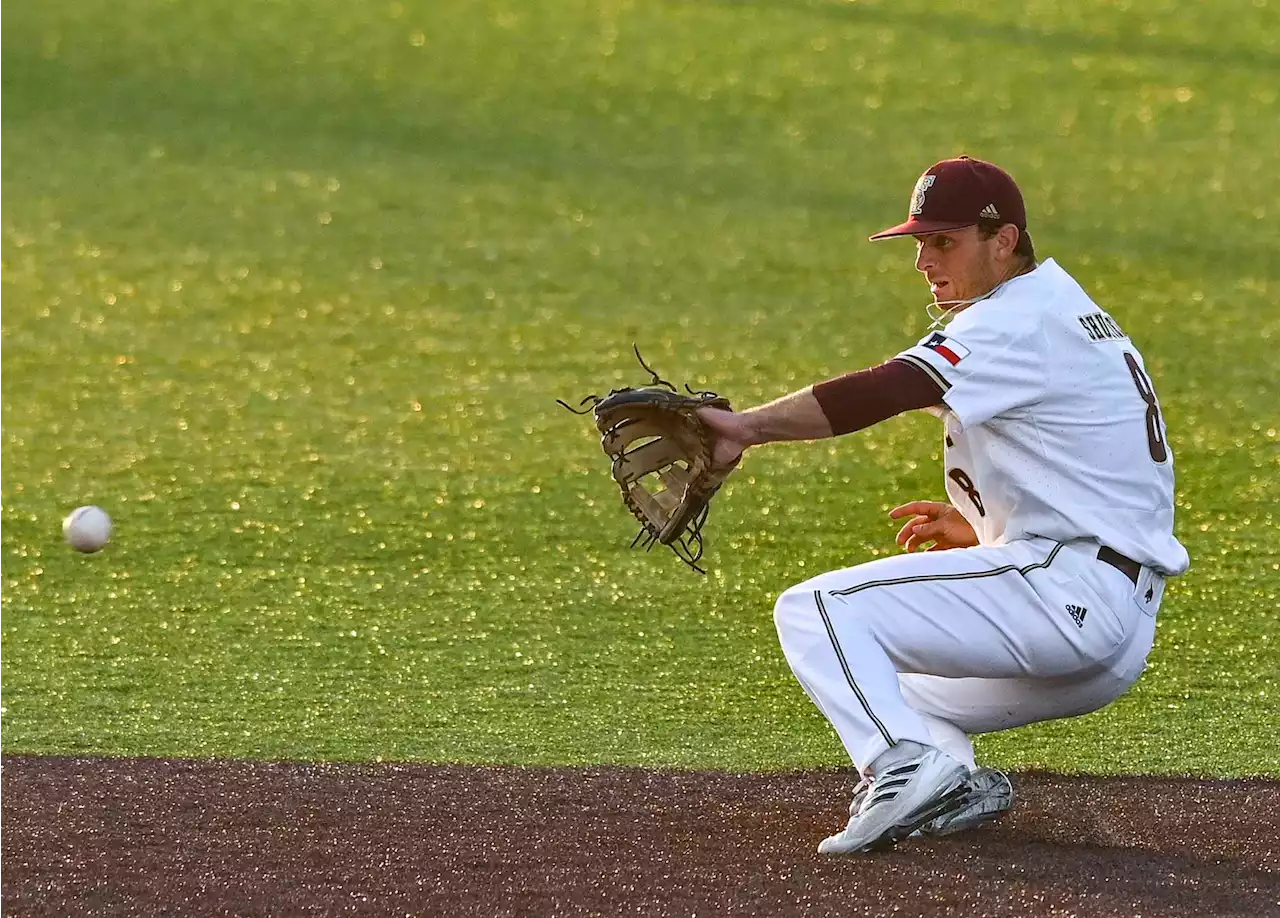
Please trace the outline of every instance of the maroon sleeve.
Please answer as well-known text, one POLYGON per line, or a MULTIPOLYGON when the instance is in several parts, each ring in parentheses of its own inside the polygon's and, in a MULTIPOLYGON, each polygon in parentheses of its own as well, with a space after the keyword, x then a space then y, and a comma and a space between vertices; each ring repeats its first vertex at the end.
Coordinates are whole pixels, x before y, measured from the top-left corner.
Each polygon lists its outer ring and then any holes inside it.
POLYGON ((896 358, 878 366, 840 376, 814 385, 813 393, 836 435, 852 432, 872 425, 903 412, 937 405, 943 402, 943 390, 923 370, 896 358))

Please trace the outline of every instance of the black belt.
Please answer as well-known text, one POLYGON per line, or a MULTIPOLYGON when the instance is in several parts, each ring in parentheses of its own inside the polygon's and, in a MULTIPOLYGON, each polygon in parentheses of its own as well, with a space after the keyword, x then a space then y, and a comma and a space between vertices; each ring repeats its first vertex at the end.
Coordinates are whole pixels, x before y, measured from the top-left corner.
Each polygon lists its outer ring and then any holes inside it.
POLYGON ((1097 556, 1098 560, 1116 568, 1127 576, 1136 586, 1142 569, 1142 565, 1108 547, 1104 546, 1099 549, 1097 556))

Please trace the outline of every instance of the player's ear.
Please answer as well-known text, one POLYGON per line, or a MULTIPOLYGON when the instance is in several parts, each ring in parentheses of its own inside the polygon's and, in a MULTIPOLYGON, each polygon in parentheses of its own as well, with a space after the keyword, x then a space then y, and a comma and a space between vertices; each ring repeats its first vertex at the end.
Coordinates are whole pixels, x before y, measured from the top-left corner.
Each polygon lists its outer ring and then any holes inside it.
POLYGON ((996 234, 997 250, 1001 259, 1011 258, 1018 243, 1021 231, 1013 224, 1003 224, 996 234))

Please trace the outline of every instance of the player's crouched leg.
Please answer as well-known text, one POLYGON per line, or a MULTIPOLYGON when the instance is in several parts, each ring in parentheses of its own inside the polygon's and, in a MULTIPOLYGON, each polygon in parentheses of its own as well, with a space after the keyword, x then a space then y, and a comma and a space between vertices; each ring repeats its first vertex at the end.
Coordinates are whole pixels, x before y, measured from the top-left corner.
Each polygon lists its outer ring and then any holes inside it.
POLYGON ((870 624, 878 614, 872 603, 834 600, 822 587, 831 585, 828 574, 790 588, 776 600, 774 618, 782 650, 800 685, 835 728, 854 762, 864 768, 897 740, 908 739, 928 744, 932 737, 919 715, 908 707, 902 697, 896 669, 870 624))
POLYGON ((815 589, 811 580, 791 587, 778 596, 774 608, 774 621, 782 647, 790 660, 793 654, 802 658, 806 649, 814 643, 829 643, 829 637, 821 608, 823 601, 820 591, 815 589))
POLYGON ((814 703, 826 714, 822 703, 810 684, 815 657, 813 650, 824 641, 829 641, 815 597, 815 592, 806 582, 792 587, 781 594, 775 602, 774 611, 774 620, 782 650, 796 678, 814 703))
POLYGON ((841 646, 853 651, 860 645, 870 652, 881 649, 876 634, 899 616, 913 589, 912 582, 940 567, 941 555, 903 554, 820 574, 787 589, 775 602, 774 619, 783 648, 789 659, 802 656, 811 644, 818 644, 827 655, 841 646), (891 590, 866 590, 865 586, 877 582, 898 584, 891 590))
POLYGON ((783 652, 802 683, 816 665, 824 671, 851 661, 863 662, 869 656, 882 658, 886 665, 885 673, 896 676, 867 621, 875 612, 862 603, 833 600, 822 588, 829 575, 822 575, 794 586, 782 593, 775 602, 774 620, 783 652))

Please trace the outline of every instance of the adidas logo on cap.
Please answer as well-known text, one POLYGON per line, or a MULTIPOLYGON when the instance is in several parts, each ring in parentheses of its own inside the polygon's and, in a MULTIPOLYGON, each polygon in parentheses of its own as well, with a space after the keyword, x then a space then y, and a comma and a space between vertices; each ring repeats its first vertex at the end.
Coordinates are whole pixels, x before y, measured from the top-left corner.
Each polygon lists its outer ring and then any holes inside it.
POLYGON ((1000 219, 1000 215, 998 210, 994 204, 988 203, 980 212, 980 217, 990 219, 1000 219))

